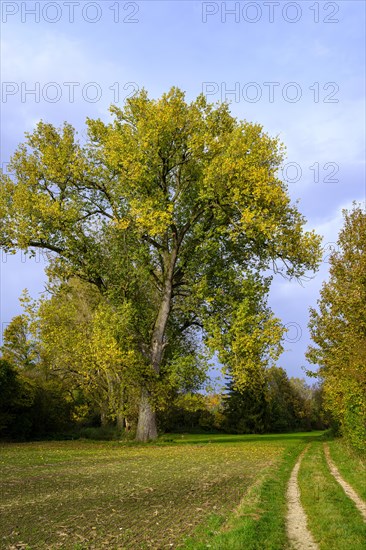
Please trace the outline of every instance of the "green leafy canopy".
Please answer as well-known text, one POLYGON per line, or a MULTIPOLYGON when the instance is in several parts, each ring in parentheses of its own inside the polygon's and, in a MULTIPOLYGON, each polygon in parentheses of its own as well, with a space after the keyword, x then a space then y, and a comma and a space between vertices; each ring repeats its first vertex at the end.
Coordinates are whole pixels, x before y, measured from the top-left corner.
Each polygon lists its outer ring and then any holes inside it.
POLYGON ((278 356, 282 328, 264 303, 268 285, 260 274, 269 267, 290 277, 302 278, 307 271, 316 269, 320 259, 320 237, 304 230, 305 219, 290 201, 286 186, 276 175, 284 155, 283 144, 267 135, 260 125, 232 118, 227 104, 210 105, 202 95, 189 104, 181 90, 173 88, 158 100, 150 99, 145 90, 127 101, 123 108, 111 106, 112 122, 87 119, 88 140, 84 146, 78 143, 74 129, 67 123, 60 129, 41 121, 14 154, 11 165, 15 178, 3 175, 0 196, 0 244, 6 251, 42 249, 50 251, 50 275, 61 277, 77 276, 95 284, 113 304, 133 303, 135 344, 158 373, 169 356, 169 347, 180 334, 202 330, 207 343, 244 384, 250 373, 263 359, 278 356))

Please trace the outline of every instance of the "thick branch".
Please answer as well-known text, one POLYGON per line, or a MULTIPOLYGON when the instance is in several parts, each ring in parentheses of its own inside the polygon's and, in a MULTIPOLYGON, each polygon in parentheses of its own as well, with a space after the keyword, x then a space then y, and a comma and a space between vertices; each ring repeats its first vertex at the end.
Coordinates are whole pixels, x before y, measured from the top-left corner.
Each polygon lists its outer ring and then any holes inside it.
POLYGON ((50 243, 45 243, 42 241, 29 241, 29 246, 32 247, 48 249, 49 250, 55 252, 59 254, 62 254, 65 250, 50 243))
POLYGON ((148 235, 143 235, 142 238, 144 240, 153 246, 157 249, 159 250, 163 250, 164 248, 163 246, 154 239, 148 235))
POLYGON ((194 223, 196 223, 203 213, 204 213, 205 209, 203 207, 197 211, 192 217, 183 227, 180 236, 179 234, 178 245, 180 246, 185 236, 194 223))

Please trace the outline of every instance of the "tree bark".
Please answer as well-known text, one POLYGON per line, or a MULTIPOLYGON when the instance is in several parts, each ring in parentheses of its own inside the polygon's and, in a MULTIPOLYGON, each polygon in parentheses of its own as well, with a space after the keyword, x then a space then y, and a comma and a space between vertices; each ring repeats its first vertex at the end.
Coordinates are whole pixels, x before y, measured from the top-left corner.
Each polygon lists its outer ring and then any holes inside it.
POLYGON ((103 410, 102 409, 100 415, 101 427, 103 428, 107 427, 108 423, 107 416, 106 412, 103 410))
POLYGON ((125 397, 125 389, 119 377, 118 376, 119 388, 118 386, 119 396, 117 409, 116 416, 116 424, 119 431, 122 432, 122 431, 124 427, 124 419, 125 397))
POLYGON ((146 389, 142 389, 139 410, 138 426, 137 427, 136 440, 142 442, 146 442, 153 439, 156 439, 157 437, 156 414, 150 402, 149 398, 149 394, 146 389))
POLYGON ((131 428, 131 425, 129 421, 125 416, 123 412, 119 412, 116 416, 116 425, 117 429, 121 432, 124 430, 125 432, 129 432, 131 428))
MULTIPOLYGON (((151 364, 156 374, 159 374, 161 362, 163 357, 165 332, 170 313, 173 288, 173 277, 175 265, 177 257, 177 248, 175 248, 167 258, 165 265, 165 279, 162 298, 152 334, 150 349, 150 354, 151 364)), ((157 438, 156 414, 149 398, 149 393, 147 389, 142 388, 136 440, 143 442, 157 438)))
POLYGON ((118 412, 116 415, 116 424, 118 431, 122 432, 124 425, 124 416, 122 412, 118 412))

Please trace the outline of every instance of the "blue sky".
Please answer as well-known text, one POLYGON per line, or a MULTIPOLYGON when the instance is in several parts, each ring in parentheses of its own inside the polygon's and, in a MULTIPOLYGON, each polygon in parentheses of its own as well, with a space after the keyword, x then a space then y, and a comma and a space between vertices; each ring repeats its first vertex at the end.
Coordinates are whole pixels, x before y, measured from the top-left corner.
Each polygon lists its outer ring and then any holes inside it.
MULTIPOLYGON (((361 1, 317 2, 310 1, 288 2, 277 1, 243 2, 156 1, 152 0, 129 2, 114 0, 92 2, 81 1, 29 2, 5 1, 1 2, 1 163, 4 170, 12 152, 41 118, 60 126, 66 119, 82 133, 85 117, 109 119, 108 108, 111 103, 121 104, 129 94, 144 87, 156 98, 175 84, 185 90, 189 100, 203 92, 213 101, 231 100, 232 113, 239 118, 261 123, 267 132, 280 137, 287 147, 287 158, 281 175, 288 181, 290 194, 308 220, 308 227, 316 229, 324 238, 324 258, 320 269, 313 279, 302 286, 275 278, 269 300, 275 312, 289 328, 285 343, 286 351, 278 362, 292 375, 302 375, 301 366, 306 364, 304 354, 309 342, 307 327, 309 306, 315 305, 322 282, 327 278, 329 249, 334 247, 342 221, 342 208, 350 207, 353 200, 365 203, 365 3, 361 1)), ((0 262, 1 289, 0 317, 4 327, 19 310, 18 298, 25 287, 35 297, 42 291, 45 281, 42 257, 32 261, 19 255, 11 257, 3 255, 0 262)))

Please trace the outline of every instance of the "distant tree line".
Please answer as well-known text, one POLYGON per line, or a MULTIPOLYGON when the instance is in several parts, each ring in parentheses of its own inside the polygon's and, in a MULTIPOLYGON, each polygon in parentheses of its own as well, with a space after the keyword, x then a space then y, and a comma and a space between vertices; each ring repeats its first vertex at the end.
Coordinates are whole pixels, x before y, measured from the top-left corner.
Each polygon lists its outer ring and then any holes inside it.
POLYGON ((234 388, 234 384, 231 379, 222 393, 204 395, 199 393, 193 394, 183 394, 177 397, 166 411, 162 421, 162 427, 166 430, 171 432, 185 430, 215 430, 241 434, 252 434, 275 433, 298 431, 308 431, 327 428, 329 424, 328 416, 323 409, 323 400, 322 389, 320 385, 308 385, 305 380, 298 378, 288 378, 285 370, 279 367, 273 367, 268 370, 265 381, 260 389, 256 391, 250 386, 245 390, 238 390, 234 388))
MULTIPOLYGON (((82 436, 115 437, 134 433, 138 418, 138 387, 133 392, 133 386, 125 387, 122 380, 113 378, 112 372, 98 373, 96 367, 83 373, 81 365, 49 363, 52 359, 45 353, 45 342, 38 341, 32 336, 29 318, 24 314, 14 318, 5 331, 4 338, 3 355, 0 361, 0 435, 6 438, 24 440, 54 437, 78 437, 82 436)), ((319 385, 310 386, 302 379, 288 377, 284 369, 277 367, 270 367, 259 385, 249 384, 246 389, 237 389, 231 377, 222 393, 202 392, 203 378, 195 377, 173 383, 162 392, 159 404, 159 431, 164 432, 195 431, 223 431, 231 433, 271 433, 318 429, 324 428, 328 421, 322 409, 323 392, 319 385)), ((76 331, 76 326, 68 325, 69 334, 64 343, 70 354, 72 350, 71 331, 76 331)), ((65 361, 61 331, 57 331, 59 339, 56 358, 60 353, 65 361)), ((63 314, 60 302, 58 302, 57 313, 59 323, 63 314)), ((77 282, 78 298, 83 300, 81 289, 77 282)), ((108 347, 104 341, 104 354, 108 355, 108 347)), ((28 311, 32 309, 27 299, 28 311)), ((43 332, 38 329, 38 337, 43 332)), ((40 309, 46 307, 43 302, 40 309)))

